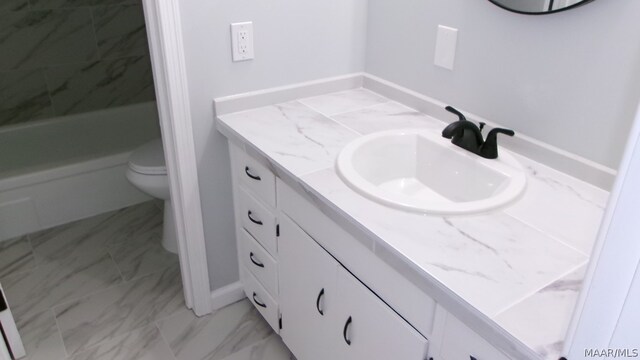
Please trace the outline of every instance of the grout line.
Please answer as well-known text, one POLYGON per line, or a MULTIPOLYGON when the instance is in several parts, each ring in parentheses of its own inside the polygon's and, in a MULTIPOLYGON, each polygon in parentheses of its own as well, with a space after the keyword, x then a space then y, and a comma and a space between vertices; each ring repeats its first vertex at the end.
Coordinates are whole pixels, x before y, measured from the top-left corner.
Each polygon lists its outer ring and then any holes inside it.
MULTIPOLYGON (((559 276, 539 287, 523 296, 517 300, 506 306, 493 314, 490 318, 495 322, 495 318, 499 316, 520 304, 538 293, 542 290, 556 282, 566 277, 579 269, 584 266, 588 264, 588 260, 585 262, 583 262, 578 265, 563 273, 559 276)), ((583 280, 584 283, 584 277, 583 280)))
POLYGON ((33 258, 34 264, 35 262, 34 270, 39 268, 40 266, 40 262, 34 248, 32 243, 31 234, 26 234, 28 235, 25 235, 27 239, 27 242, 31 251, 31 254, 33 258))
POLYGON ((122 273, 121 269, 120 268, 114 258, 113 255, 106 245, 105 247, 106 248, 105 250, 109 257, 113 265, 116 269, 122 281, 122 283, 126 283, 127 281, 122 273))
POLYGON ((55 312, 52 307, 48 310, 52 313, 54 320, 55 324, 63 346, 63 350, 65 353, 65 357, 67 358, 69 357, 69 353, 67 349, 67 346, 64 340, 60 326, 58 320, 58 318, 55 312))
MULTIPOLYGON (((326 117, 336 116, 348 113, 360 111, 387 103, 392 102, 392 100, 378 94, 373 93, 385 100, 375 104, 371 105, 367 105, 356 107, 347 111, 338 112, 338 113, 329 114, 319 110, 315 107, 311 105, 307 104, 305 100, 310 99, 310 98, 295 99, 294 101, 298 101, 298 102, 315 111, 326 117)), ((322 96, 331 95, 337 93, 330 93, 325 95, 319 95, 322 96)), ((355 89, 349 90, 348 91, 364 89, 362 88, 355 89)), ((370 90, 367 91, 371 92, 370 90)))
POLYGON ((330 116, 323 113, 312 106, 310 106, 306 104, 299 100, 294 100, 306 107, 322 116, 327 119, 332 121, 332 122, 336 123, 340 126, 359 136, 360 136, 364 135, 355 130, 337 121, 330 116))
POLYGON ((89 12, 91 22, 91 26, 96 52, 96 56, 98 61, 102 61, 103 59, 103 55, 100 50, 95 20, 94 11, 97 6, 90 6, 88 10, 89 12))
POLYGON ((171 346, 170 342, 167 340, 161 330, 159 324, 158 326, 158 321, 161 321, 161 319, 157 320, 155 320, 154 323, 153 323, 157 330, 161 340, 162 341, 165 343, 170 350, 171 354, 173 359, 177 359, 177 355, 171 346))
POLYGON ((49 78, 47 75, 47 71, 48 67, 43 67, 38 69, 39 70, 44 81, 44 82, 47 93, 48 98, 50 103, 50 107, 52 112, 53 117, 59 116, 53 101, 52 92, 53 92, 52 87, 50 84, 49 78))
MULTIPOLYGON (((546 237, 586 257, 588 262, 591 258, 592 253, 583 251, 579 249, 574 245, 569 243, 569 240, 563 238, 563 237, 552 234, 534 225, 529 222, 522 219, 518 216, 513 215, 509 213, 508 208, 501 210, 503 214, 513 219, 527 227, 532 229, 540 233, 546 237)), ((596 239, 594 236, 594 243, 596 239)))

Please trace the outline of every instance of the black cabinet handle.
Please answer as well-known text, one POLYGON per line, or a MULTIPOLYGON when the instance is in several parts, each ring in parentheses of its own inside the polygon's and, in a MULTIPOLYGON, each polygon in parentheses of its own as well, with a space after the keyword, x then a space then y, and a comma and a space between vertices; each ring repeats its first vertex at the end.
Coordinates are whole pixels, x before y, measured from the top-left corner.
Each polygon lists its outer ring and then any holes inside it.
POLYGON ((265 265, 263 263, 259 262, 254 259, 254 253, 252 252, 250 252, 250 256, 249 256, 252 263, 258 267, 263 268, 264 268, 265 265))
POLYGON ((256 180, 257 181, 261 181, 261 178, 262 177, 251 174, 250 169, 248 166, 245 166, 245 171, 246 175, 252 179, 256 180))
POLYGON ((343 331, 343 337, 346 343, 350 346, 351 344, 351 340, 347 338, 347 334, 350 324, 351 326, 352 321, 352 317, 350 316, 347 320, 344 326, 343 331))
POLYGON ((323 310, 320 309, 320 303, 321 299, 324 295, 325 294, 325 290, 323 287, 317 297, 316 304, 317 310, 319 313, 319 314, 323 316, 324 314, 323 310))
POLYGON ((253 291, 253 295, 252 297, 255 304, 261 307, 265 308, 267 307, 266 304, 263 303, 256 299, 257 294, 254 292, 253 291))
POLYGON ((476 357, 472 356, 470 356, 470 360, 477 360, 476 357))
POLYGON ((250 221, 258 225, 263 225, 263 222, 258 220, 255 220, 252 216, 252 211, 249 210, 247 215, 250 221))

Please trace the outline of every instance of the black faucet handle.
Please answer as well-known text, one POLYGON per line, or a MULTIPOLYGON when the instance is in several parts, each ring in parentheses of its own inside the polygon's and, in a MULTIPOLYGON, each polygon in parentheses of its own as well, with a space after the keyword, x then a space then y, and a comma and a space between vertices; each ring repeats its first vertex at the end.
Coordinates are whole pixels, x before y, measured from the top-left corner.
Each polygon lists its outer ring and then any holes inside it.
POLYGON ((487 135, 485 140, 478 154, 483 157, 489 159, 494 159, 498 157, 498 152, 497 135, 502 134, 510 136, 514 136, 516 134, 513 130, 501 128, 493 128, 487 135))
POLYGON ((464 121, 468 120, 466 118, 461 112, 454 108, 450 106, 446 106, 445 109, 446 110, 458 116, 459 117, 459 121, 464 121))
POLYGON ((514 136, 515 134, 515 132, 514 131, 510 129, 500 128, 493 128, 489 133, 489 135, 494 134, 496 135, 500 133, 501 134, 507 135, 510 136, 514 136))

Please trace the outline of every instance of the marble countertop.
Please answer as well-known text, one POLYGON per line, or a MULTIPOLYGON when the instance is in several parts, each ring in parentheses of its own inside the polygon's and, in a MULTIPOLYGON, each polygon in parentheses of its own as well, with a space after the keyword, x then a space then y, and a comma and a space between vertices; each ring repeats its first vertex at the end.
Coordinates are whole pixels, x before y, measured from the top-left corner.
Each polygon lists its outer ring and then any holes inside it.
POLYGON ((384 206, 363 197, 344 184, 335 171, 335 160, 342 147, 356 138, 376 131, 418 127, 440 132, 446 123, 364 89, 354 89, 225 115, 218 117, 217 128, 232 141, 249 148, 266 157, 278 171, 279 176, 287 176, 315 195, 337 214, 365 230, 377 247, 402 260, 412 271, 439 282, 478 311, 483 319, 489 319, 536 353, 540 358, 557 360, 580 288, 583 276, 608 197, 608 192, 514 153, 527 172, 527 188, 522 198, 512 205, 494 212, 474 215, 445 217, 410 213, 384 206))

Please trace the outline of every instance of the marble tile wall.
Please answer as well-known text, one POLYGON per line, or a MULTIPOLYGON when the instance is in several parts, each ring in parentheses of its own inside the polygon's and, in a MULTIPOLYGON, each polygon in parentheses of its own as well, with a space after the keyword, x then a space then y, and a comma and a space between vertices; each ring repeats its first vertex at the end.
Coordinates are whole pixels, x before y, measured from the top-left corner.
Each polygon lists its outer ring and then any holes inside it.
POLYGON ((140 0, 2 0, 0 4, 0 126, 9 125, 149 101, 155 99, 144 17, 140 0))

